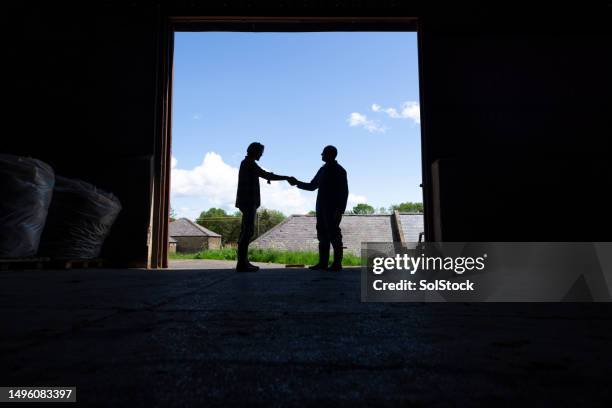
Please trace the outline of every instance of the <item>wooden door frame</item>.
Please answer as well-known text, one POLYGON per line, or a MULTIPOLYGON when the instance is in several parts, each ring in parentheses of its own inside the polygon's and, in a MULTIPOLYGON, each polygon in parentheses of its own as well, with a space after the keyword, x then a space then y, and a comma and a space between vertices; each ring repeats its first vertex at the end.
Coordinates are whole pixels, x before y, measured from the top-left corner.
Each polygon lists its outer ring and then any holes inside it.
MULTIPOLYGON (((149 239, 149 268, 166 268, 168 264, 167 255, 168 229, 170 202, 170 186, 172 127, 172 96, 174 32, 182 32, 230 31, 237 32, 317 32, 350 31, 415 31, 419 37, 420 27, 418 17, 354 17, 350 16, 330 17, 300 17, 296 16, 278 17, 252 16, 170 16, 163 18, 158 43, 158 50, 155 147, 152 180, 152 209, 149 239)), ((421 120, 421 144, 422 158, 423 200, 425 211, 425 238, 429 236, 431 223, 427 216, 429 212, 429 171, 426 165, 426 142, 423 129, 423 120, 421 120)), ((421 117, 423 117, 423 98, 421 60, 421 43, 419 39, 418 45, 420 101, 421 107, 421 117)))

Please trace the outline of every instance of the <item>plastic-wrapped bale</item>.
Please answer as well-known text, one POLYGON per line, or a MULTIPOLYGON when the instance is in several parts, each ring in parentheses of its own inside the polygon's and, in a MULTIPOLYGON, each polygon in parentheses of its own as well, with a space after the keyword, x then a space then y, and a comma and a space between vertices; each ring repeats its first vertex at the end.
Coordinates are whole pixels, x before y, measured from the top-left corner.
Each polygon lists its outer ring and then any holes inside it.
POLYGON ((121 209, 121 205, 119 201, 113 194, 105 192, 86 182, 57 176, 53 199, 49 208, 47 223, 41 241, 40 254, 55 259, 91 259, 99 257, 105 240, 121 209))
POLYGON ((0 154, 0 258, 24 258, 36 255, 39 246, 54 188, 55 178, 53 169, 48 165, 36 159, 4 154, 0 154))

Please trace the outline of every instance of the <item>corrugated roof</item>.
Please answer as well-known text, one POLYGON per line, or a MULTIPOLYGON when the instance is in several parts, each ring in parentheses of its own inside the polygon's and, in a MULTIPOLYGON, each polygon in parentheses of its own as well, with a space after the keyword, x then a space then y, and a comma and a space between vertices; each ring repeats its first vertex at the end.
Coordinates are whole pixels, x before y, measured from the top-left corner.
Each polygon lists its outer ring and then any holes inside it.
MULTIPOLYGON (((256 248, 301 251, 318 251, 318 241, 316 235, 316 217, 309 215, 292 215, 283 222, 256 239, 251 246, 256 248)), ((346 251, 357 255, 361 254, 361 242, 393 242, 393 235, 390 215, 362 215, 344 214, 340 226, 342 231, 343 241, 346 251)))
POLYGON ((170 243, 177 243, 177 240, 175 239, 171 236, 169 236, 168 241, 170 243))
POLYGON ((174 221, 169 224, 169 236, 174 237, 197 236, 222 237, 221 235, 216 233, 185 218, 181 218, 175 221, 174 221))

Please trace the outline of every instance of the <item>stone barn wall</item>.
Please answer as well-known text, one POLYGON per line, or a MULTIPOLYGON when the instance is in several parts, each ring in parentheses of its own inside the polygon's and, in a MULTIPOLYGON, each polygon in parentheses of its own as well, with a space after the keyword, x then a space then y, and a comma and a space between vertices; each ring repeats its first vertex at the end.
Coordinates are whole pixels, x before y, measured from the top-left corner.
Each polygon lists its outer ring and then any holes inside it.
POLYGON ((208 249, 221 249, 221 237, 192 236, 182 237, 178 237, 174 237, 177 241, 176 251, 180 253, 193 253, 208 249))
POLYGON ((206 249, 221 249, 221 237, 208 237, 208 248, 206 249))
POLYGON ((182 253, 192 253, 199 252, 206 248, 207 244, 207 237, 187 236, 189 237, 178 237, 174 237, 177 241, 177 252, 182 253))

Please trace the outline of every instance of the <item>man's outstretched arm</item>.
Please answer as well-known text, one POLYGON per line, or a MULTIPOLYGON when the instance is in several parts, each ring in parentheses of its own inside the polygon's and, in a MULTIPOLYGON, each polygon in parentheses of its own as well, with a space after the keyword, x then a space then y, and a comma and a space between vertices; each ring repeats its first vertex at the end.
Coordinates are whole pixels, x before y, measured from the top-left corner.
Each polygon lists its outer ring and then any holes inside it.
POLYGON ((303 182, 298 180, 294 178, 290 178, 289 181, 291 184, 296 186, 301 189, 309 191, 313 191, 317 189, 319 187, 320 175, 321 171, 320 169, 310 183, 303 182))
POLYGON ((289 176, 279 175, 275 174, 271 172, 268 172, 262 169, 258 166, 256 164, 257 168, 257 172, 258 176, 265 179, 269 181, 289 180, 290 178, 289 176))
POLYGON ((290 176, 278 175, 275 174, 270 172, 265 172, 268 173, 264 176, 260 176, 269 181, 277 181, 281 180, 284 181, 289 180, 290 176))

